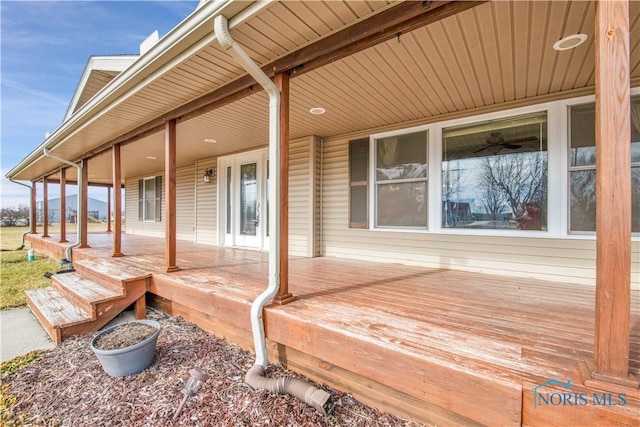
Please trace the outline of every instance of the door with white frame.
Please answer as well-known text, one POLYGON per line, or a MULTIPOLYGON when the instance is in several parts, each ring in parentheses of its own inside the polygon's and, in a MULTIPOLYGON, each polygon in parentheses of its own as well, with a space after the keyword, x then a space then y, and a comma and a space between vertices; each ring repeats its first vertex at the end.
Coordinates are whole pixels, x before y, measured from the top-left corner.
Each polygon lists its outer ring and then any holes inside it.
POLYGON ((222 238, 221 244, 225 246, 264 249, 268 249, 268 170, 267 149, 219 158, 219 195, 220 229, 225 231, 219 234, 222 238))

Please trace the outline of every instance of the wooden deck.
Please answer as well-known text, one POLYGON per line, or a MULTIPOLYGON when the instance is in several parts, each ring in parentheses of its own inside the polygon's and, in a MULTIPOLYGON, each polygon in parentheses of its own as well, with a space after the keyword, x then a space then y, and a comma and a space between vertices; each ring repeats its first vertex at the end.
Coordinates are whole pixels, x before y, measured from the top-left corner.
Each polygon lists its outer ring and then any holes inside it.
MULTIPOLYGON (((265 326, 272 361, 282 363, 314 379, 349 392, 368 404, 428 423, 443 425, 638 425, 640 394, 635 390, 624 395, 624 406, 615 392, 605 406, 601 392, 583 387, 577 363, 592 358, 594 334, 594 288, 453 271, 327 258, 291 258, 289 289, 298 300, 284 306, 269 306, 265 311, 265 326), (552 378, 563 383, 571 380, 571 390, 555 385, 544 386, 545 394, 585 396, 585 400, 546 404, 536 403, 534 389, 552 378), (593 392, 600 398, 594 402, 593 392)), ((267 254, 263 252, 219 248, 178 241, 177 259, 178 272, 164 273, 164 239, 123 235, 123 258, 110 257, 111 234, 89 234, 90 248, 73 251, 76 259, 91 258, 106 269, 143 271, 152 275, 150 282, 151 303, 173 315, 180 315, 246 348, 252 348, 249 315, 250 302, 266 287, 268 274, 267 254)), ((632 321, 630 363, 632 372, 640 375, 640 299, 637 291, 632 294, 632 321)), ((55 247, 56 236, 44 239, 36 235, 27 237, 37 251, 55 247)))

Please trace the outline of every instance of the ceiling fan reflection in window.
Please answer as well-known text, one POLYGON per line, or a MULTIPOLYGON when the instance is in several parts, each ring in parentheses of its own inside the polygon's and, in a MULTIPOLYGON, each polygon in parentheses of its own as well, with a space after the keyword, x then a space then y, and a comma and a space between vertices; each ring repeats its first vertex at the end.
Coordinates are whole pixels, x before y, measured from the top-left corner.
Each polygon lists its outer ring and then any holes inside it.
POLYGON ((500 131, 495 131, 490 133, 485 142, 481 148, 473 152, 474 154, 486 150, 493 154, 499 153, 503 148, 512 149, 518 149, 522 147, 522 143, 538 141, 538 136, 530 136, 506 140, 500 131))

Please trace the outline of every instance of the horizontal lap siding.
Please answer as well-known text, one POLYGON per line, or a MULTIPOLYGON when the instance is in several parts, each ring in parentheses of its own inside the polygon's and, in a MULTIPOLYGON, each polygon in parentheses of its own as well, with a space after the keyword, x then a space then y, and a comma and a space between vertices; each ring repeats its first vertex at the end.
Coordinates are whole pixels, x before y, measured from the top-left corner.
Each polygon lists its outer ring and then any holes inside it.
POLYGON ((311 146, 313 141, 313 137, 309 137, 290 142, 289 157, 289 254, 295 256, 311 256, 313 242, 311 236, 309 226, 311 220, 313 197, 311 193, 310 166, 311 168, 311 146))
POLYGON ((218 178, 220 173, 226 173, 226 171, 217 170, 217 159, 210 159, 202 160, 197 163, 196 180, 196 201, 195 205, 196 231, 196 243, 218 245, 217 224, 217 188, 219 180, 218 178), (213 168, 216 172, 210 183, 204 183, 203 178, 206 169, 213 168))
MULTIPOLYGON (((517 277, 527 277, 553 281, 595 285, 595 241, 590 239, 512 237, 449 234, 420 232, 421 233, 354 229, 348 228, 348 139, 324 141, 323 158, 322 204, 322 255, 329 256, 441 268, 446 268, 517 277)), ((640 289, 640 243, 632 242, 632 287, 640 289)))
POLYGON ((195 213, 195 166, 181 168, 176 170, 176 182, 177 186, 176 190, 177 194, 176 199, 176 235, 177 239, 194 241, 195 213))
POLYGON ((155 176, 162 176, 162 186, 161 221, 157 222, 149 222, 139 221, 138 206, 138 180, 150 177, 148 176, 143 176, 127 179, 125 183, 125 211, 126 233, 156 237, 165 237, 165 220, 166 216, 165 205, 165 189, 166 181, 163 173, 159 171, 155 176))

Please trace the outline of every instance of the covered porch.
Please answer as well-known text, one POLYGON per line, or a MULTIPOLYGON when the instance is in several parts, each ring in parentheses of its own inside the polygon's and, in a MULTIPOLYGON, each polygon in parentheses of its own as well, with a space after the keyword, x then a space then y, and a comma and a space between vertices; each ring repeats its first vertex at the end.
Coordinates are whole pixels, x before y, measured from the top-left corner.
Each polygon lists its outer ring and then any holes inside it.
MULTIPOLYGON (((604 392, 584 387, 579 362, 593 359, 595 288, 525 279, 323 257, 289 259, 289 290, 296 299, 292 304, 267 306, 264 317, 271 359, 314 379, 352 394, 361 401, 422 422, 444 425, 587 425, 601 422, 611 425, 636 425, 640 402, 637 391, 604 392)), ((164 239, 122 234, 122 257, 112 258, 112 233, 93 233, 89 235, 90 248, 74 250, 74 258, 138 273, 142 270, 151 275, 146 302, 167 313, 184 318, 243 347, 252 349, 249 309, 251 302, 266 286, 268 279, 267 252, 222 248, 178 240, 176 257, 181 270, 167 274, 164 262, 164 239)), ((632 290, 629 367, 632 374, 640 374, 640 294, 632 290)), ((36 250, 56 257, 63 247, 55 236, 28 235, 27 239, 36 250)))

